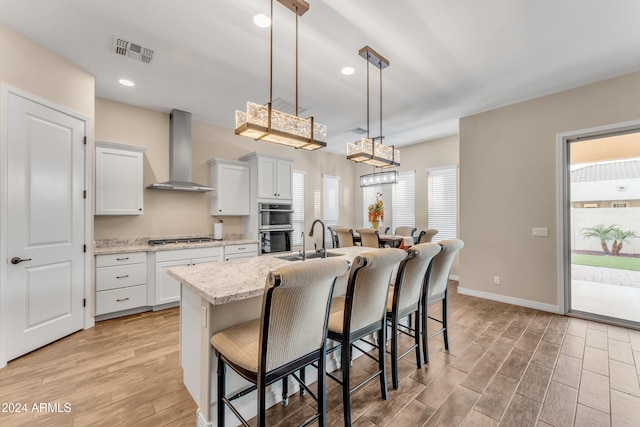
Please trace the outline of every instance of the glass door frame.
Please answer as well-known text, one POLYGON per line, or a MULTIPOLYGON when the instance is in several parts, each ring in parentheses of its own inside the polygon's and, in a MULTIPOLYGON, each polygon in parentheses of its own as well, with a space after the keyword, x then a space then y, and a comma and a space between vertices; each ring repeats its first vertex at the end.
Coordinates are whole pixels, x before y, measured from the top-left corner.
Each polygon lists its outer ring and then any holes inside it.
POLYGON ((558 281, 558 306, 559 314, 607 323, 620 326, 638 328, 637 323, 616 318, 579 311, 571 309, 571 237, 570 204, 571 198, 569 176, 570 151, 569 146, 572 142, 589 140, 630 133, 640 132, 640 120, 636 120, 620 123, 566 132, 557 134, 557 173, 556 177, 557 187, 557 220, 558 236, 557 249, 558 269, 557 273, 558 281))

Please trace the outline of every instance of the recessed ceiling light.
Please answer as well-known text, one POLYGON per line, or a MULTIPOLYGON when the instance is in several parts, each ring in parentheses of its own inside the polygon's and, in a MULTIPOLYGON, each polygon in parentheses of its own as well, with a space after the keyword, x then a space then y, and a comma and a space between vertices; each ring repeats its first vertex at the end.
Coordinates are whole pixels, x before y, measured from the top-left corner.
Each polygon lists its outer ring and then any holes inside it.
POLYGON ((266 28, 270 26, 271 25, 271 21, 269 17, 264 14, 259 14, 254 16, 253 20, 255 24, 256 25, 261 28, 266 28))
POLYGON ((135 86, 135 83, 127 79, 119 79, 119 83, 124 86, 129 87, 131 87, 135 86))
POLYGON ((349 67, 346 67, 342 68, 341 73, 344 75, 352 75, 354 72, 355 71, 353 67, 347 66, 349 67))

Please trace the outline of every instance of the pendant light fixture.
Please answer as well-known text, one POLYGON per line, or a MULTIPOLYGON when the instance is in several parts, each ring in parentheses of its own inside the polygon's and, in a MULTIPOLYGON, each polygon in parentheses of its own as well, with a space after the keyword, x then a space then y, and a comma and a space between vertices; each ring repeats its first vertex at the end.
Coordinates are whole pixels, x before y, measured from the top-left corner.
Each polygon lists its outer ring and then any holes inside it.
POLYGON ((298 17, 302 15, 309 10, 309 4, 303 0, 276 0, 296 14, 296 33, 295 37, 296 45, 295 59, 296 67, 295 89, 296 97, 296 116, 273 109, 273 8, 274 0, 271 1, 270 54, 269 102, 263 105, 247 102, 247 112, 235 111, 236 125, 235 134, 249 137, 258 140, 262 140, 307 150, 315 150, 326 146, 326 137, 327 129, 326 125, 315 123, 313 117, 305 118, 298 117, 298 17))
POLYGON ((400 158, 399 151, 393 146, 386 146, 382 144, 382 70, 389 66, 389 61, 368 46, 366 46, 359 50, 359 55, 363 57, 367 62, 367 94, 366 98, 367 104, 367 137, 356 142, 347 144, 347 158, 358 163, 362 163, 382 168, 396 166, 400 166, 400 158), (380 70, 380 135, 376 138, 371 138, 369 134, 369 64, 371 64, 380 70))

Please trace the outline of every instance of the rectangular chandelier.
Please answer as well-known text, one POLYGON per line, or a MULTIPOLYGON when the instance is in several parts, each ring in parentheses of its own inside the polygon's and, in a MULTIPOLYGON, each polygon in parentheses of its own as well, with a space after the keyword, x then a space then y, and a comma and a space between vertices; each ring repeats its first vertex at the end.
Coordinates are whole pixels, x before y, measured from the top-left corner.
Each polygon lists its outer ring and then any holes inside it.
POLYGON ((273 109, 270 103, 263 105, 247 102, 247 112, 235 110, 236 125, 235 134, 252 138, 256 140, 262 140, 305 150, 314 150, 326 147, 327 126, 314 122, 313 117, 305 119, 273 109))
POLYGON ((392 146, 386 146, 378 142, 372 138, 363 138, 355 143, 347 143, 347 159, 360 163, 362 163, 377 167, 391 167, 400 165, 400 152, 392 146))
POLYGON ((388 184, 394 184, 398 183, 399 175, 397 171, 383 171, 370 174, 360 176, 360 187, 378 186, 388 184))

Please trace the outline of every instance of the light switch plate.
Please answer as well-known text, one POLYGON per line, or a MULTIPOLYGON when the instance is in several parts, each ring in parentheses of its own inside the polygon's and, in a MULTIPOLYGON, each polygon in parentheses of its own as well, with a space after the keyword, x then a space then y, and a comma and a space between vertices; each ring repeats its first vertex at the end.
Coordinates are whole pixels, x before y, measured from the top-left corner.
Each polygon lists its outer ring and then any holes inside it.
POLYGON ((548 228, 546 227, 533 227, 532 230, 532 236, 539 237, 548 237, 548 228))

